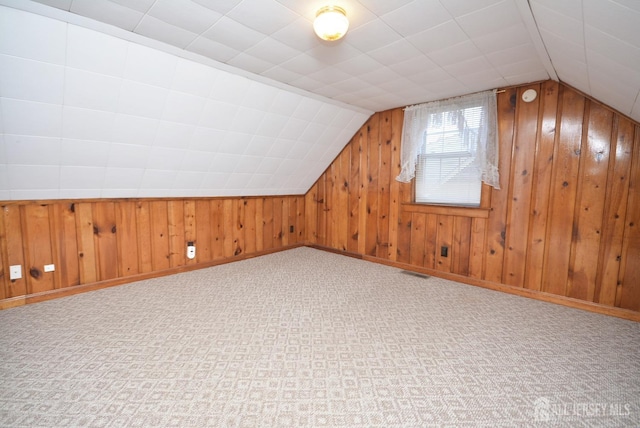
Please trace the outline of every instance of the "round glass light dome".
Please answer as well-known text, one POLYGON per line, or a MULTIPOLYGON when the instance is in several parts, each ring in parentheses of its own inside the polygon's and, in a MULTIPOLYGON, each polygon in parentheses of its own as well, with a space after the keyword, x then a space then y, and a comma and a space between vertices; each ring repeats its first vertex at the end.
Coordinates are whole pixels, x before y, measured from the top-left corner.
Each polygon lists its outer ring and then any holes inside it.
POLYGON ((329 41, 334 41, 343 37, 346 33, 349 26, 349 22, 345 10, 337 6, 325 6, 318 10, 313 25, 314 31, 321 39, 329 41))

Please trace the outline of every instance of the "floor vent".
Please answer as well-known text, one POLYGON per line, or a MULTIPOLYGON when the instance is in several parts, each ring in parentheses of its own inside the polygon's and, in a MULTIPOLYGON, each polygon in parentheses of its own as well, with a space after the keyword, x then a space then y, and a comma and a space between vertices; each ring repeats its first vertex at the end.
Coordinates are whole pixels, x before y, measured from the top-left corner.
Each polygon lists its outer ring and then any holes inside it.
POLYGON ((424 279, 428 279, 431 277, 428 275, 416 272, 404 270, 403 269, 400 273, 417 277, 424 279))

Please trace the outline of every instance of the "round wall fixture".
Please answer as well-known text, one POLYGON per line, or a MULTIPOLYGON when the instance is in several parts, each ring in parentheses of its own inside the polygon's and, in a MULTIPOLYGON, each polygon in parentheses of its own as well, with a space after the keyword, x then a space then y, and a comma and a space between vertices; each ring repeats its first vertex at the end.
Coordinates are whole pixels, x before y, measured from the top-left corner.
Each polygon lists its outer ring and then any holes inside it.
POLYGON ((535 100, 537 96, 537 94, 536 90, 532 89, 527 89, 529 90, 524 91, 522 95, 522 100, 527 103, 531 102, 535 100))

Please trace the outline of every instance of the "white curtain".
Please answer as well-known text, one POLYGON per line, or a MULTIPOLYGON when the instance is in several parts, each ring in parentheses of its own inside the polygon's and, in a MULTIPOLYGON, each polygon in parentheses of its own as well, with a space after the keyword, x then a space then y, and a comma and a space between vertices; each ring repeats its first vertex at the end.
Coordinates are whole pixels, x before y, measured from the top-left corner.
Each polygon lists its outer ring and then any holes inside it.
POLYGON ((401 173, 395 180, 402 182, 409 182, 414 178, 417 158, 425 141, 425 136, 429 115, 446 111, 462 110, 471 107, 482 106, 484 113, 484 121, 478 134, 477 151, 477 160, 481 173, 481 180, 494 188, 499 189, 497 119, 496 90, 479 93, 406 107, 404 111, 404 120, 401 144, 401 173))

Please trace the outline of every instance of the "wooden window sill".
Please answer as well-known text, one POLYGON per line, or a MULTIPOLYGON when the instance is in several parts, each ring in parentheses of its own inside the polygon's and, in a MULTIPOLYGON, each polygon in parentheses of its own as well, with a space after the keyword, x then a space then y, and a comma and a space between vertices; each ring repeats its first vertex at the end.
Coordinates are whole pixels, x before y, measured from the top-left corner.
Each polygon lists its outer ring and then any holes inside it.
POLYGON ((456 206, 434 205, 411 203, 402 203, 402 211, 409 212, 456 216, 474 218, 488 218, 489 216, 490 209, 478 207, 464 207, 456 206))

